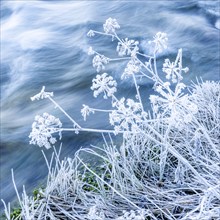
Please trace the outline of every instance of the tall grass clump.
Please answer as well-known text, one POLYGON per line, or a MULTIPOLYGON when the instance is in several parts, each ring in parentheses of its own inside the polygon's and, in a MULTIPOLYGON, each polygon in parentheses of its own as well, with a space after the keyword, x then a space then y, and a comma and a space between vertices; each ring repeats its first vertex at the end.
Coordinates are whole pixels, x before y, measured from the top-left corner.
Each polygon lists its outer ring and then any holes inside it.
MULTIPOLYGON (((93 80, 91 88, 95 98, 101 98, 108 99, 113 108, 105 110, 83 105, 81 112, 85 121, 90 114, 97 112, 104 112, 109 114, 109 120, 112 130, 87 128, 83 127, 56 102, 52 92, 47 92, 44 86, 39 93, 31 98, 32 100, 47 99, 58 109, 66 115, 72 123, 72 127, 65 128, 59 119, 48 113, 36 116, 30 135, 30 143, 51 149, 57 141, 57 133, 61 140, 63 131, 78 132, 97 132, 102 135, 104 143, 103 147, 95 146, 78 150, 73 158, 58 159, 60 152, 54 148, 54 152, 50 161, 45 157, 49 170, 47 183, 44 190, 39 191, 37 199, 27 195, 24 188, 22 196, 17 193, 21 209, 20 219, 58 219, 103 220, 107 219, 124 220, 132 219, 139 220, 155 220, 159 219, 182 220, 197 220, 220 219, 220 82, 199 81, 187 87, 182 81, 183 75, 189 71, 182 61, 182 49, 178 50, 175 60, 165 59, 161 71, 157 66, 157 57, 166 50, 168 41, 167 34, 161 32, 157 33, 149 43, 149 53, 145 54, 137 40, 120 37, 116 32, 120 27, 116 19, 108 18, 103 26, 104 32, 93 30, 88 31, 88 37, 96 37, 96 35, 109 36, 116 45, 117 58, 109 58, 90 47, 88 52, 93 58, 93 65, 99 73, 93 80), (121 80, 132 80, 135 87, 136 93, 133 98, 117 97, 117 82, 112 76, 105 72, 105 66, 111 62, 118 62, 125 67, 121 75, 121 80), (151 109, 146 109, 147 99, 144 95, 143 88, 140 92, 139 83, 145 80, 153 82, 154 95, 150 95, 151 109), (90 165, 87 158, 92 158, 97 161, 99 165, 90 165), (115 134, 122 137, 121 144, 114 142, 115 134)), ((10 220, 10 206, 5 205, 5 214, 10 220)))

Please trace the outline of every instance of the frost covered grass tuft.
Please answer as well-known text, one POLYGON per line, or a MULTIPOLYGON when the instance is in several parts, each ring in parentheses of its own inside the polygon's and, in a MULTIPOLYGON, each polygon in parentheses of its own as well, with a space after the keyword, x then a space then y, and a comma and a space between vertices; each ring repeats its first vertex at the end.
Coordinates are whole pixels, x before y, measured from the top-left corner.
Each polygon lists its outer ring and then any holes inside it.
MULTIPOLYGON (((32 97, 32 100, 48 99, 62 112, 68 117, 74 126, 66 129, 58 118, 46 113, 41 116, 36 116, 30 136, 30 144, 36 144, 47 149, 53 146, 55 150, 50 161, 45 157, 49 170, 47 184, 44 191, 39 192, 39 199, 28 196, 24 189, 21 199, 17 192, 21 208, 20 218, 25 219, 73 219, 106 220, 110 219, 121 220, 152 220, 162 219, 179 220, 198 219, 202 220, 220 219, 220 99, 220 82, 198 82, 188 87, 190 93, 185 92, 187 87, 182 81, 189 68, 184 66, 182 59, 182 49, 178 50, 175 60, 165 59, 162 70, 157 69, 157 58, 160 53, 167 49, 168 41, 167 34, 159 32, 149 42, 150 49, 148 54, 142 53, 137 40, 128 38, 122 39, 116 32, 120 27, 116 19, 108 18, 103 27, 104 31, 89 30, 88 36, 105 35, 117 42, 116 52, 118 53, 118 58, 106 57, 90 47, 88 52, 93 58, 93 65, 97 72, 105 71, 105 65, 111 62, 127 62, 125 69, 121 76, 121 80, 132 80, 136 90, 135 98, 117 98, 117 82, 111 75, 105 72, 99 74, 93 79, 91 88, 95 98, 101 98, 108 99, 112 105, 111 109, 106 110, 84 105, 81 112, 84 119, 97 112, 104 112, 109 114, 109 121, 112 128, 108 130, 102 129, 85 128, 79 125, 55 100, 52 92, 45 92, 44 86, 40 93, 32 97), (78 150, 73 158, 58 159, 60 154, 53 145, 58 141, 53 135, 58 132, 61 140, 63 131, 82 132, 97 132, 101 134, 104 142, 103 147, 95 146, 78 150), (146 96, 140 93, 140 87, 138 83, 140 78, 144 80, 151 80, 156 94, 149 97, 153 109, 145 109, 146 96), (90 166, 85 158, 92 157, 99 162, 99 166, 90 166), (122 136, 122 142, 116 145, 114 141, 115 134, 122 136)), ((6 216, 10 219, 10 205, 4 204, 6 216)))

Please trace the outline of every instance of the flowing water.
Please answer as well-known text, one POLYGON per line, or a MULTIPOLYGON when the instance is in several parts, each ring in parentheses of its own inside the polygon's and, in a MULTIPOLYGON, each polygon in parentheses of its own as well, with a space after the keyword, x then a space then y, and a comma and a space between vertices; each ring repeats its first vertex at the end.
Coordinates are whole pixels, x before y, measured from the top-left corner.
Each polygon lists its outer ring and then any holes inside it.
MULTIPOLYGON (((83 103, 93 106, 107 108, 111 105, 107 102, 100 99, 94 100, 90 88, 92 78, 96 75, 96 71, 92 68, 92 58, 87 55, 87 49, 91 45, 99 51, 105 53, 111 57, 115 55, 114 48, 116 44, 106 37, 87 38, 86 33, 91 29, 102 30, 102 24, 109 17, 116 18, 121 27, 118 33, 121 37, 132 37, 141 41, 141 46, 144 51, 148 42, 158 31, 167 32, 169 39, 169 51, 162 56, 161 61, 166 56, 174 57, 179 47, 183 47, 184 63, 191 69, 184 79, 196 81, 196 77, 206 80, 219 80, 220 65, 219 60, 220 10, 219 1, 126 1, 14 1, 6 0, 1 2, 1 144, 0 149, 1 157, 0 164, 1 168, 0 177, 1 197, 7 202, 15 199, 15 193, 11 179, 11 168, 14 169, 16 183, 20 193, 24 184, 29 191, 42 183, 46 176, 47 170, 41 151, 37 146, 29 145, 28 136, 31 130, 31 125, 35 115, 45 112, 49 112, 59 117, 66 123, 65 128, 69 125, 65 117, 46 100, 31 102, 30 97, 39 92, 44 84, 47 91, 53 91, 56 99, 81 125, 103 128, 107 128, 108 120, 104 120, 103 115, 90 116, 96 120, 89 119, 86 125, 79 113, 83 103)), ((64 133, 62 156, 72 156, 79 147, 100 142, 99 135, 84 133, 77 135, 70 133, 64 133)), ((111 69, 107 67, 106 71, 115 77, 119 85, 119 96, 132 94, 135 86, 128 80, 122 82, 120 78, 122 69, 118 64, 112 64, 111 69)), ((148 104, 148 94, 152 92, 152 82, 145 82, 141 85, 147 89, 142 95, 148 104)), ((45 152, 49 158, 52 149, 45 152)))

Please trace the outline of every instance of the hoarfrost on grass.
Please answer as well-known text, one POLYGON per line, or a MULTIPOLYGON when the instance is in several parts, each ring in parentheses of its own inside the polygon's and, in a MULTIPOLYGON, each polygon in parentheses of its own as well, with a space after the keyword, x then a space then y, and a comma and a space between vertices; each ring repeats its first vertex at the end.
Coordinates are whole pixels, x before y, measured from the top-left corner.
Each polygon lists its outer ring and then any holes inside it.
MULTIPOLYGON (((109 58, 90 47, 88 51, 89 55, 93 56, 93 66, 99 72, 103 71, 108 63, 126 61, 127 63, 121 79, 133 80, 133 84, 136 90, 135 99, 127 97, 117 97, 117 81, 108 73, 100 73, 93 79, 91 88, 95 98, 102 97, 109 100, 112 105, 112 109, 100 109, 84 105, 81 111, 84 121, 91 113, 104 112, 109 114, 109 123, 114 128, 109 130, 103 129, 83 128, 56 102, 53 93, 45 92, 45 86, 38 95, 33 96, 32 100, 47 98, 73 122, 73 127, 65 128, 58 118, 46 113, 41 116, 36 116, 30 136, 30 143, 49 148, 56 144, 55 133, 61 134, 62 131, 83 132, 99 132, 103 138, 103 146, 93 146, 78 150, 73 159, 67 158, 60 161, 59 157, 60 153, 55 148, 50 162, 45 156, 49 170, 47 183, 38 200, 34 200, 27 196, 25 189, 21 199, 18 194, 21 210, 21 217, 37 219, 56 219, 65 218, 69 219, 124 220, 130 219, 137 220, 148 219, 152 220, 164 219, 177 220, 200 219, 218 219, 219 215, 220 193, 220 125, 220 82, 198 82, 189 87, 182 82, 183 75, 189 71, 188 67, 183 67, 182 54, 182 49, 178 50, 175 61, 166 58, 161 71, 157 67, 157 55, 167 49, 168 43, 167 33, 158 32, 149 42, 152 47, 148 54, 142 54, 139 42, 130 38, 121 39, 116 32, 120 27, 116 19, 110 18, 103 24, 104 32, 90 30, 87 36, 106 35, 117 41, 116 51, 120 57, 116 58, 109 58), (155 93, 148 98, 152 106, 151 110, 145 108, 146 97, 140 93, 140 87, 137 80, 138 76, 143 80, 152 80, 155 93), (90 167, 87 160, 92 157, 98 161, 100 166, 90 167), (122 143, 114 144, 114 135, 122 135, 122 143)), ((10 205, 4 204, 6 216, 10 216, 10 205)))

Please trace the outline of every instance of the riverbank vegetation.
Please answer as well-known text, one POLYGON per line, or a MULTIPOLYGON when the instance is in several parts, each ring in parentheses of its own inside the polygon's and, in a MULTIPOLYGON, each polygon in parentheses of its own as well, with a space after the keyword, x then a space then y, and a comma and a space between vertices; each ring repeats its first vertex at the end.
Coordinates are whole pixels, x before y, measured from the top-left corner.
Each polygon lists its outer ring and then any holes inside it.
MULTIPOLYGON (((54 106, 65 114, 72 123, 72 127, 66 128, 59 119, 48 113, 36 116, 30 135, 30 143, 38 145, 47 149, 53 147, 55 151, 50 159, 45 158, 49 170, 47 183, 44 190, 39 190, 36 196, 28 196, 24 189, 21 197, 16 189, 21 211, 15 219, 53 219, 106 220, 110 219, 121 220, 156 220, 161 219, 180 220, 197 219, 204 220, 219 219, 220 213, 220 82, 201 81, 187 86, 183 82, 184 74, 188 74, 189 68, 184 66, 182 49, 178 50, 175 59, 165 58, 162 69, 158 69, 158 59, 168 47, 168 35, 159 31, 149 43, 148 54, 144 53, 139 41, 132 39, 118 37, 117 30, 121 28, 116 19, 108 18, 103 26, 104 31, 90 30, 87 37, 105 36, 111 38, 113 45, 116 45, 117 58, 109 58, 90 47, 88 52, 93 58, 93 65, 99 73, 93 80, 91 88, 95 98, 105 98, 111 103, 112 109, 99 109, 95 106, 83 105, 81 112, 84 120, 98 112, 108 113, 111 129, 96 129, 83 127, 58 104, 52 92, 47 92, 45 87, 36 95, 31 98, 33 100, 48 99, 54 106), (59 159, 60 153, 54 146, 57 141, 62 138, 62 131, 68 131, 76 133, 83 132, 99 132, 103 139, 103 145, 80 149, 76 153, 74 158, 59 159), (136 93, 133 97, 117 97, 118 84, 112 76, 105 72, 106 65, 112 62, 120 62, 124 70, 121 75, 121 80, 130 80, 135 89, 136 93), (155 94, 150 95, 151 109, 147 109, 145 104, 148 100, 144 93, 143 83, 146 79, 152 82, 155 94), (122 136, 121 144, 114 142, 115 136, 122 136), (99 162, 95 165, 89 163, 89 157, 99 162)), ((10 208, 5 204, 6 219, 11 219, 10 208)))

